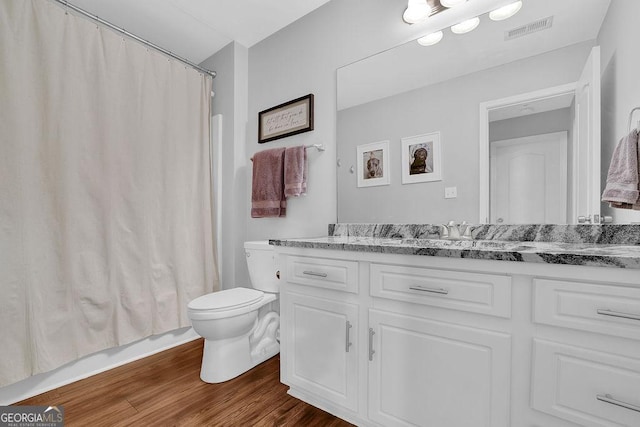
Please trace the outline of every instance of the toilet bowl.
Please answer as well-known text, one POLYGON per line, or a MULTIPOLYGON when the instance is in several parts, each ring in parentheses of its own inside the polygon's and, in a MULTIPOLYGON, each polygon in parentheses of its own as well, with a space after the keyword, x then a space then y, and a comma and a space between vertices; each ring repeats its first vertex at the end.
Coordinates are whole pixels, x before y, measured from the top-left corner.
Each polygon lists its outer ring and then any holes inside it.
POLYGON ((276 301, 279 287, 275 263, 275 252, 266 240, 257 242, 245 242, 244 246, 252 288, 240 287, 228 289, 204 295, 192 300, 188 305, 188 314, 195 332, 204 338, 205 342, 200 377, 204 381, 210 383, 219 383, 234 378, 275 355, 279 352, 278 334, 279 330, 279 314, 272 310, 272 302, 276 301))

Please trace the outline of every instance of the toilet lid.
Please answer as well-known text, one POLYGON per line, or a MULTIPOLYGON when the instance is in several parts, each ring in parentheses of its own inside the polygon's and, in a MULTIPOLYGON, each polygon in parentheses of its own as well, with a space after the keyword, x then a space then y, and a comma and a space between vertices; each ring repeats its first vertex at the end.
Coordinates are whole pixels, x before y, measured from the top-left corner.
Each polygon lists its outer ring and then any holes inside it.
POLYGON ((249 305, 259 300, 264 296, 263 292, 255 289, 243 288, 234 288, 203 295, 193 300, 188 304, 188 308, 192 310, 224 311, 249 305))

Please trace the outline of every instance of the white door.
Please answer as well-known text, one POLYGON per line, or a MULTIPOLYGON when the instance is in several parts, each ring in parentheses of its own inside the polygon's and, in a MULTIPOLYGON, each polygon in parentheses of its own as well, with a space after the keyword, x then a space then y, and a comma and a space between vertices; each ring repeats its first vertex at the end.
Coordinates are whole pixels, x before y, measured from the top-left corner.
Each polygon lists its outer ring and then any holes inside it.
POLYGON ((369 380, 369 418, 383 426, 406 426, 509 427, 510 365, 510 337, 506 334, 374 310, 369 310, 369 324, 373 333, 370 345, 369 380))
POLYGON ((493 142, 490 145, 491 157, 491 208, 491 223, 522 224, 567 224, 567 132, 558 132, 493 142))
POLYGON ((287 321, 281 349, 286 353, 286 382, 289 386, 313 393, 326 400, 351 410, 357 411, 357 329, 358 309, 356 305, 322 298, 286 292, 282 294, 283 316, 287 321))
POLYGON ((600 185, 601 167, 600 163, 601 129, 600 78, 600 47, 594 47, 586 63, 576 88, 574 134, 575 147, 574 162, 574 200, 575 212, 572 212, 572 223, 577 223, 579 215, 598 221, 600 214, 600 200, 601 190, 600 185))

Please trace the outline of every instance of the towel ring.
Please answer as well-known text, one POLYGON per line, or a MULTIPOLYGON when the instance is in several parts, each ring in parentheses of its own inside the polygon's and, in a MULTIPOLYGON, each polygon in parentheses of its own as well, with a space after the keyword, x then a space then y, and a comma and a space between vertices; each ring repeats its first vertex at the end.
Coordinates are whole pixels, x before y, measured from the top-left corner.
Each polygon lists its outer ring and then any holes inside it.
MULTIPOLYGON (((632 109, 629 116, 628 128, 628 132, 630 133, 632 128, 632 123, 633 115, 635 111, 640 111, 640 107, 636 107, 632 109)), ((638 121, 638 126, 637 126, 639 133, 640 131, 640 121, 638 121)))

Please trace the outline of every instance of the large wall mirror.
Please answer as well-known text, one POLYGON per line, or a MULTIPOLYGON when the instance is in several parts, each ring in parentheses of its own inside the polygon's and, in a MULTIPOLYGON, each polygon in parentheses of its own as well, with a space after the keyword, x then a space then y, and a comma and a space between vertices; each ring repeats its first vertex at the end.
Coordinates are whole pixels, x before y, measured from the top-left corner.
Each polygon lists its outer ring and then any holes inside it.
POLYGON ((615 64, 625 52, 609 49, 601 55, 601 43, 611 45, 634 35, 624 35, 630 26, 620 21, 639 12, 634 0, 527 0, 518 14, 504 21, 493 21, 483 15, 478 29, 458 36, 446 28, 441 43, 424 47, 413 41, 338 69, 337 125, 338 222, 413 223, 438 223, 450 220, 474 222, 513 223, 576 223, 600 218, 607 208, 601 203, 601 137, 620 138, 626 129, 618 125, 628 118, 628 111, 611 111, 619 100, 607 99, 610 105, 600 105, 600 93, 613 88, 624 92, 625 81, 615 81, 615 64), (361 185, 371 165, 382 164, 381 155, 388 169, 380 185, 361 185), (439 167, 437 180, 423 179, 416 174, 429 175, 435 161, 439 167), (423 162, 426 153, 426 168, 419 169, 416 162, 423 162), (366 150, 368 145, 388 149, 366 150))

